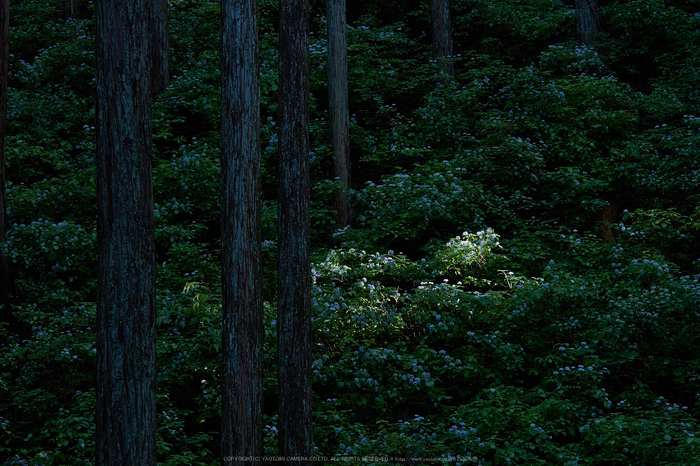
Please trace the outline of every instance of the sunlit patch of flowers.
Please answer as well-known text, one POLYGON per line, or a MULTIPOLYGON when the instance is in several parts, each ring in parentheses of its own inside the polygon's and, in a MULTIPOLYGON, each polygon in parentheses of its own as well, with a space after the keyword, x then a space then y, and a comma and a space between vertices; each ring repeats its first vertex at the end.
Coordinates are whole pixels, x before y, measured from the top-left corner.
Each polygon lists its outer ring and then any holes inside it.
POLYGON ((446 245, 437 255, 435 261, 436 267, 435 274, 443 274, 454 272, 459 276, 461 270, 466 267, 479 267, 484 265, 491 251, 499 246, 498 236, 493 229, 489 228, 488 229, 472 233, 466 231, 461 235, 450 240, 446 245))

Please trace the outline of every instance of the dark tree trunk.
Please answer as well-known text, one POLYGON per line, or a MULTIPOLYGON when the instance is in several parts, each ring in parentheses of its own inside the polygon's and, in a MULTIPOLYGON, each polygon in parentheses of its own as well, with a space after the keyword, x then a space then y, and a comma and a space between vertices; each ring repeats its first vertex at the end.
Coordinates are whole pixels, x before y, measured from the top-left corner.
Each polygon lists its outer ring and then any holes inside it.
POLYGON ((336 196, 337 223, 339 227, 344 227, 350 224, 350 204, 347 193, 350 188, 349 128, 347 47, 346 42, 346 0, 327 0, 328 46, 329 113, 331 137, 331 143, 334 155, 334 174, 340 183, 341 189, 336 196))
MULTIPOLYGON (((79 0, 61 0, 61 4, 57 11, 58 18, 67 21, 79 19, 79 0)), ((75 29, 73 29, 70 34, 72 40, 76 39, 75 29)))
POLYGON ((96 8, 97 168, 98 221, 97 376, 96 456, 98 465, 154 465, 156 460, 156 409, 155 372, 156 338, 154 235, 151 166, 152 151, 151 120, 150 18, 153 0, 100 0, 96 8))
POLYGON ((452 31, 449 0, 431 0, 431 10, 433 34, 433 57, 438 61, 442 71, 450 75, 454 75, 454 68, 452 60, 453 54, 452 31))
POLYGON ((151 48, 152 66, 151 70, 152 92, 153 98, 166 89, 169 84, 169 47, 168 24, 168 0, 153 0, 153 14, 151 28, 151 48))
MULTIPOLYGON (((221 199, 223 325, 222 447, 222 458, 263 456, 262 432, 263 425, 262 412, 263 314, 261 274, 260 154, 259 139, 259 77, 257 0, 224 0, 221 5, 222 19, 222 36, 221 199)), ((250 464, 250 461, 234 460, 224 464, 250 464)))
POLYGON ((79 19, 79 0, 62 0, 62 2, 60 10, 62 19, 64 20, 79 19))
POLYGON ((584 45, 593 45, 598 35, 598 0, 575 0, 576 14, 576 26, 577 38, 580 43, 584 45))
POLYGON ((596 212, 595 216, 595 220, 598 226, 598 235, 605 243, 615 242, 615 236, 613 231, 611 225, 615 223, 618 216, 618 208, 616 204, 608 204, 596 212))
MULTIPOLYGON (((311 340, 310 295, 311 284, 310 263, 310 239, 309 123, 308 28, 309 21, 308 0, 280 0, 279 129, 279 220, 278 349, 279 391, 280 400, 279 417, 279 455, 283 457, 310 457, 312 453, 311 340)), ((283 464, 311 464, 311 462, 291 462, 283 464)))

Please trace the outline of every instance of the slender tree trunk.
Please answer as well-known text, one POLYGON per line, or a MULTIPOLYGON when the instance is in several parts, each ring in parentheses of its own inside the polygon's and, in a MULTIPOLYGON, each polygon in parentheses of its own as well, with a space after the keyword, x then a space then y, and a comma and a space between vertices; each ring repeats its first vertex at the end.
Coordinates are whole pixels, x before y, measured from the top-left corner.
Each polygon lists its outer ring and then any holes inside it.
POLYGON ((66 21, 79 18, 79 0, 63 0, 59 9, 59 17, 66 21))
POLYGON ((595 41, 598 34, 598 0, 575 0, 576 14, 576 26, 577 38, 581 44, 591 46, 595 41))
MULTIPOLYGON (((58 18, 67 21, 79 19, 79 0, 61 0, 61 4, 57 11, 58 18)), ((73 29, 70 34, 71 40, 75 40, 77 36, 76 37, 75 29, 73 29)))
POLYGON ((153 98, 166 89, 169 84, 169 47, 168 24, 168 0, 151 0, 153 3, 153 15, 151 27, 151 46, 152 66, 151 70, 152 92, 153 98))
MULTIPOLYGON (((311 388, 310 243, 309 129, 308 25, 309 21, 308 0, 280 0, 279 131, 279 220, 278 349, 279 391, 280 400, 279 417, 279 455, 283 457, 309 457, 313 454, 311 388)), ((290 461, 283 464, 312 464, 308 461, 290 461)))
POLYGON ((154 465, 156 460, 156 406, 155 375, 156 339, 154 231, 151 168, 152 149, 151 120, 150 17, 153 0, 102 0, 97 3, 96 15, 97 37, 96 43, 98 240, 97 370, 96 456, 98 465, 154 465))
POLYGON ((451 20, 449 0, 431 0, 431 10, 433 33, 433 57, 439 62, 441 70, 445 73, 450 75, 454 75, 454 67, 452 61, 453 53, 451 20))
POLYGON ((350 204, 347 193, 350 188, 349 128, 348 89, 348 75, 346 33, 346 0, 327 0, 328 48, 329 111, 332 149, 334 154, 334 174, 340 183, 341 188, 336 197, 337 223, 339 227, 344 227, 350 224, 350 204))
MULTIPOLYGON (((222 19, 222 38, 221 193, 223 328, 222 443, 221 456, 237 458, 263 456, 262 417, 263 313, 261 271, 261 237, 259 115, 259 74, 257 0, 224 0, 221 5, 222 19)), ((235 459, 224 464, 250 464, 250 461, 235 459)))

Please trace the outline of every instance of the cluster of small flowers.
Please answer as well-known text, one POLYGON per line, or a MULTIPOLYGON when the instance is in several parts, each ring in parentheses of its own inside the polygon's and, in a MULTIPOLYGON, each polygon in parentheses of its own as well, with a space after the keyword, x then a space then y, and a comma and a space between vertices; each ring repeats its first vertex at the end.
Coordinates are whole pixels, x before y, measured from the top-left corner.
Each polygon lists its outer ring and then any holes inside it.
POLYGON ((50 269, 52 273, 70 269, 73 264, 81 261, 94 250, 96 239, 95 233, 85 230, 81 225, 66 221, 55 223, 47 219, 39 219, 26 225, 14 223, 7 233, 7 239, 3 246, 3 253, 13 262, 22 261, 24 267, 31 270, 37 270, 48 269, 48 264, 52 264, 50 269), (33 246, 39 244, 38 250, 33 246), (79 255, 84 257, 77 259, 79 255))

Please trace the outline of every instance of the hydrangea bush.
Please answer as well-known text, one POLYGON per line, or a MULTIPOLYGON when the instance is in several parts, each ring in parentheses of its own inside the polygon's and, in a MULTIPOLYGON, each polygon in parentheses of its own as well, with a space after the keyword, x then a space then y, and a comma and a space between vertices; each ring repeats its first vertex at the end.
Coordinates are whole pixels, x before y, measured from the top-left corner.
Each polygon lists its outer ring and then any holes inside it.
MULTIPOLYGON (((575 11, 565 3, 546 0, 453 0, 455 76, 441 78, 430 56, 430 14, 427 2, 355 2, 348 6, 353 222, 344 229, 335 228, 333 164, 328 128, 324 2, 311 1, 311 151, 313 250, 312 278, 314 426, 316 455, 330 457, 368 457, 367 464, 390 464, 389 455, 418 465, 423 457, 461 465, 685 465, 697 463, 700 407, 700 178, 700 100, 697 88, 699 19, 689 2, 645 0, 601 4, 602 38, 592 47, 575 44, 575 11)), ((0 465, 94 464, 96 231, 92 2, 82 3, 80 18, 64 22, 54 6, 34 0, 12 2, 7 152, 8 232, 0 250, 9 260, 22 291, 12 311, 32 329, 27 339, 0 328, 0 465)), ((158 463, 165 465, 219 465, 221 307, 219 217, 219 4, 183 0, 170 3, 171 85, 153 104, 158 336, 158 463)), ((264 328, 264 454, 277 454, 276 183, 277 1, 260 0, 261 117, 264 328)))

